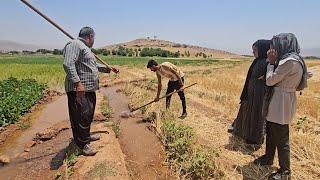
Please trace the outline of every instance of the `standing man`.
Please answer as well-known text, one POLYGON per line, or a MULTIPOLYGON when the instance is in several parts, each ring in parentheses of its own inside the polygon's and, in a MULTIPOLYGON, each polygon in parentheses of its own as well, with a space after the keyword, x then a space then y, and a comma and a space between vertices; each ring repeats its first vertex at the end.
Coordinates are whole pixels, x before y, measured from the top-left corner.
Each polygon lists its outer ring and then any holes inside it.
MULTIPOLYGON (((147 65, 147 68, 156 73, 158 81, 158 88, 157 95, 155 99, 155 102, 159 101, 160 91, 161 93, 162 85, 161 78, 164 77, 169 78, 169 80, 166 94, 168 95, 176 90, 179 91, 178 94, 182 103, 183 112, 180 118, 183 119, 187 116, 186 106, 186 102, 184 92, 185 91, 181 90, 184 86, 184 73, 178 68, 173 64, 169 62, 165 62, 161 64, 159 64, 154 60, 150 60, 147 65)), ((166 97, 166 108, 169 109, 170 105, 171 98, 172 94, 170 96, 166 97)))
POLYGON ((93 29, 89 27, 85 27, 80 30, 78 39, 72 40, 67 43, 63 51, 64 59, 63 67, 66 73, 65 84, 65 89, 67 93, 68 101, 69 115, 73 134, 73 138, 75 143, 81 151, 82 154, 86 156, 93 156, 98 152, 89 146, 91 140, 92 141, 101 139, 99 134, 90 135, 90 127, 93 119, 96 103, 96 96, 95 92, 99 87, 99 78, 98 71, 110 73, 111 69, 114 73, 119 71, 115 68, 107 67, 97 63, 94 55, 91 51, 94 41, 95 34, 93 29))
POLYGON ((291 175, 290 160, 289 125, 293 118, 296 110, 296 91, 300 91, 307 87, 307 76, 308 78, 307 68, 303 59, 299 54, 300 50, 298 42, 294 34, 288 33, 283 33, 273 37, 271 41, 270 49, 268 52, 268 61, 269 63, 267 67, 266 78, 266 84, 268 87, 265 97, 263 115, 266 116, 267 123, 266 128, 267 133, 266 142, 266 150, 265 154, 254 161, 255 164, 264 165, 272 165, 277 148, 280 168, 277 172, 270 175, 269 179, 279 180, 282 179, 290 179, 291 175))

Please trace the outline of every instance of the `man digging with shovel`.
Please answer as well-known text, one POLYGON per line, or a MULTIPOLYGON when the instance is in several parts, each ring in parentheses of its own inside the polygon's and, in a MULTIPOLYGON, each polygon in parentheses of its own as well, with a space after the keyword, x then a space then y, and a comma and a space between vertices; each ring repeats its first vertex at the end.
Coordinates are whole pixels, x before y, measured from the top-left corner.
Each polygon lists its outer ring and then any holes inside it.
MULTIPOLYGON (((183 119, 187 117, 186 104, 186 102, 184 92, 182 89, 184 88, 184 73, 178 68, 173 64, 169 62, 165 62, 161 64, 159 64, 154 60, 149 60, 147 66, 151 71, 156 72, 157 77, 158 81, 158 88, 157 95, 154 101, 156 102, 159 101, 160 93, 162 88, 162 84, 161 79, 163 77, 169 78, 168 86, 167 89, 166 93, 167 95, 177 90, 181 101, 183 110, 182 115, 178 118, 183 119)), ((173 95, 170 95, 166 97, 166 107, 168 110, 170 106, 171 96, 173 95)))
POLYGON ((82 154, 86 156, 93 156, 98 152, 89 146, 90 141, 95 141, 101 139, 99 134, 90 135, 90 127, 93 119, 96 103, 96 95, 95 91, 99 89, 99 80, 98 71, 109 73, 111 70, 117 74, 118 69, 98 64, 95 57, 90 48, 93 46, 95 33, 91 27, 85 27, 80 30, 78 39, 71 40, 65 47, 63 51, 64 59, 63 67, 66 73, 65 88, 68 98, 68 103, 70 120, 73 134, 74 141, 82 154))

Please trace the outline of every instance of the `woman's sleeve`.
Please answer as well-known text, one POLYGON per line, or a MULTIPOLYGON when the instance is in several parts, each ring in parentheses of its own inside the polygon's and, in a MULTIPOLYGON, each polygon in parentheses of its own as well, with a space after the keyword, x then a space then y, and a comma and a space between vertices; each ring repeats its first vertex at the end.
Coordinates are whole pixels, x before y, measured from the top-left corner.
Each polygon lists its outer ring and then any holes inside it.
POLYGON ((269 86, 273 86, 280 82, 290 73, 293 66, 292 60, 291 62, 290 60, 284 63, 285 64, 279 65, 274 71, 275 66, 270 64, 269 63, 267 67, 266 80, 266 85, 269 86))

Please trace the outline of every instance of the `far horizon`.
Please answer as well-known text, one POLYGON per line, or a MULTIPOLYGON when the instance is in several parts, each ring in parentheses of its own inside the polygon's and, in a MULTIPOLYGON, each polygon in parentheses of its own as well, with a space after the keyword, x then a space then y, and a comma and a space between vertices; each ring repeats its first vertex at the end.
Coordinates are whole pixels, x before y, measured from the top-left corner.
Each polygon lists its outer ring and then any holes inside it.
MULTIPOLYGON (((2 50, 9 51, 14 50, 18 50, 14 48, 12 49, 1 49, 2 48, 1 46, 3 41, 7 41, 9 43, 18 43, 19 45, 26 46, 30 46, 27 48, 20 49, 17 51, 28 50, 34 51, 41 48, 51 50, 57 49, 61 49, 64 47, 60 47, 46 46, 39 46, 32 44, 26 44, 12 41, 8 40, 0 40, 0 52, 2 50)), ((304 56, 310 56, 319 57, 320 59, 320 48, 312 48, 308 49, 301 49, 301 54, 304 56)), ((228 52, 240 55, 250 56, 254 56, 252 54, 252 52, 244 53, 240 53, 229 51, 222 49, 215 49, 218 50, 226 51, 228 52)), ((102 48, 106 46, 109 46, 124 43, 129 42, 131 41, 127 41, 125 42, 119 42, 112 44, 107 44, 103 46, 99 47, 94 47, 92 48, 98 49, 102 48)), ((161 39, 155 39, 157 40, 161 40, 173 42, 173 41, 161 39)), ((148 39, 146 38, 137 38, 133 40, 132 41, 139 39, 148 39)), ((185 43, 175 42, 174 43, 184 44, 185 43)), ((190 44, 186 44, 188 45, 192 45, 196 46, 198 45, 190 44)), ((200 46, 206 48, 211 48, 209 47, 208 47, 200 46)), ((213 47, 212 49, 214 49, 213 47)))
MULTIPOLYGON (((313 54, 319 56, 320 48, 319 24, 313 21, 320 18, 317 7, 320 7, 320 1, 312 0, 305 1, 291 0, 261 2, 251 0, 243 2, 228 0, 223 2, 206 0, 196 1, 189 1, 182 3, 169 1, 153 2, 142 0, 133 2, 128 0, 107 2, 97 1, 90 1, 92 9, 87 8, 88 4, 84 0, 74 1, 64 1, 60 0, 50 1, 30 0, 29 2, 53 19, 75 37, 82 26, 92 26, 96 32, 96 39, 95 48, 102 47, 108 45, 131 41, 135 39, 157 36, 157 39, 166 40, 178 43, 187 44, 222 50, 239 54, 246 54, 251 55, 251 44, 258 39, 270 39, 273 35, 283 32, 290 32, 295 33, 301 45, 302 53, 313 54), (288 7, 289 11, 284 12, 284 7, 288 7), (72 14, 70 9, 72 6, 72 14)), ((0 19, 3 27, 0 31, 0 40, 7 40, 19 43, 28 44, 51 49, 62 49, 68 38, 28 8, 18 1, 5 0, 0 8, 0 19)))

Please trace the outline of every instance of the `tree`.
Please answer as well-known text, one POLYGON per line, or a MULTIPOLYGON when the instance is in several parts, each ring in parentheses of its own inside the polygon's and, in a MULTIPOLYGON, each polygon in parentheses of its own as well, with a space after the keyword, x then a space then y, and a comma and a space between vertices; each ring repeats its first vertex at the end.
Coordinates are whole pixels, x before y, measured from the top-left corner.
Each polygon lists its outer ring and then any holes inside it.
POLYGON ((19 54, 21 52, 17 51, 9 51, 9 54, 19 54))
POLYGON ((135 55, 137 58, 139 54, 138 49, 134 49, 135 53, 135 55))
POLYGON ((117 52, 114 48, 112 51, 112 55, 117 55, 117 52))
POLYGON ((52 53, 52 54, 57 55, 62 55, 63 53, 63 51, 58 49, 54 49, 52 53))
POLYGON ((180 56, 180 51, 178 51, 174 53, 174 57, 177 58, 181 57, 180 56))
POLYGON ((145 57, 149 55, 149 48, 143 48, 140 53, 141 58, 142 57, 145 57))
POLYGON ((119 46, 117 53, 117 55, 122 56, 127 56, 127 52, 126 48, 122 47, 124 46, 119 46))
POLYGON ((23 50, 22 53, 25 54, 35 54, 35 52, 33 51, 23 50))
POLYGON ((102 49, 102 55, 106 56, 110 55, 110 51, 106 49, 102 49))
POLYGON ((45 49, 39 49, 35 52, 39 53, 44 54, 52 53, 52 51, 45 49))

